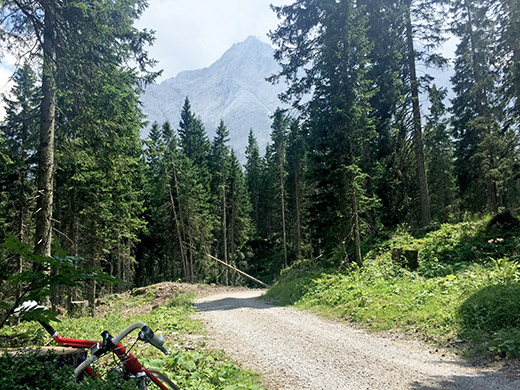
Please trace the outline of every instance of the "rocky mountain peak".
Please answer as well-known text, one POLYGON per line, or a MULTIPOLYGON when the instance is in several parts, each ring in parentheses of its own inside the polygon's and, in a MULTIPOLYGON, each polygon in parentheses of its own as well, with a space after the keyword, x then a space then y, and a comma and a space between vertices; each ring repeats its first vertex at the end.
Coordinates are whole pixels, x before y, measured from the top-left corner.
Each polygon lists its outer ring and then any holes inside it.
POLYGON ((223 119, 230 132, 230 144, 237 152, 242 161, 245 148, 247 144, 248 130, 252 128, 262 149, 268 143, 271 123, 270 116, 280 104, 277 96, 284 88, 280 85, 272 85, 264 79, 280 70, 273 56, 274 50, 271 46, 254 36, 250 36, 245 41, 236 43, 221 56, 215 63, 204 69, 185 71, 161 83, 149 86, 142 97, 143 109, 150 123, 170 121, 175 128, 179 123, 181 107, 186 96, 190 99, 193 111, 202 118, 209 136, 213 138, 220 119, 223 119))

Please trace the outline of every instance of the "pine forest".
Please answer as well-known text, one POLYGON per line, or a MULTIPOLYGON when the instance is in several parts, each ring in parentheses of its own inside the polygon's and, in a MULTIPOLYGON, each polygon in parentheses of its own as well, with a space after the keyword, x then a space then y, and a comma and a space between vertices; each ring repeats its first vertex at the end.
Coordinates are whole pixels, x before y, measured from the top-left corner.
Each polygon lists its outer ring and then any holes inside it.
POLYGON ((154 32, 134 26, 148 5, 146 0, 1 0, 1 51, 17 57, 12 90, 2 98, 7 113, 0 126, 0 235, 6 243, 0 248, 2 326, 18 303, 29 298, 47 296, 53 304, 69 308, 74 301, 85 300, 93 307, 97 297, 163 281, 251 286, 255 283, 212 259, 216 258, 269 284, 285 269, 302 260, 339 270, 364 266, 366 254, 378 243, 401 231, 421 237, 447 223, 455 223, 498 215, 516 215, 520 207, 520 6, 519 0, 296 0, 291 5, 271 6, 279 25, 269 33, 281 71, 265 81, 287 85, 278 109, 271 116, 270 142, 264 151, 259 148, 254 129, 242 129, 250 136, 243 163, 229 144, 229 131, 222 120, 212 140, 187 96, 178 123, 149 123, 141 110, 140 95, 161 73, 146 49, 154 43, 154 32), (451 89, 436 83, 427 72, 452 66, 451 89), (455 59, 447 59, 441 49, 447 40, 457 41, 455 59), (146 140, 139 135, 145 127, 150 129, 146 140))

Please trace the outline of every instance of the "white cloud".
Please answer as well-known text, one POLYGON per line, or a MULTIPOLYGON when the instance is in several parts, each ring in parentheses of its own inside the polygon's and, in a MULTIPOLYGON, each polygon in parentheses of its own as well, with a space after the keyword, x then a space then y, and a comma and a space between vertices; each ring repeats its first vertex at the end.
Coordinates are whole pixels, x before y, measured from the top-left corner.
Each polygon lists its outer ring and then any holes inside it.
POLYGON ((293 0, 151 0, 149 7, 136 25, 140 28, 147 28, 156 30, 156 41, 149 51, 152 57, 159 61, 159 68, 164 69, 162 79, 175 76, 180 71, 200 68, 208 66, 219 58, 234 43, 245 40, 249 35, 255 35, 268 43, 267 32, 277 26, 277 19, 273 11, 269 8, 269 4, 273 3, 277 5, 288 4, 293 0))

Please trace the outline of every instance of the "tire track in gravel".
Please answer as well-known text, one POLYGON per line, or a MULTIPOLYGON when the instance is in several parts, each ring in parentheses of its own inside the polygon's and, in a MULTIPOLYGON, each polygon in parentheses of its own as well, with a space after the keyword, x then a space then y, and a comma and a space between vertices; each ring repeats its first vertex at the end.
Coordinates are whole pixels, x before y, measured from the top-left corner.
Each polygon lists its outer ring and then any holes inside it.
POLYGON ((210 346, 224 350, 243 366, 263 374, 264 385, 271 390, 321 389, 326 390, 375 390, 379 389, 390 390, 404 389, 419 390, 516 390, 520 389, 520 380, 518 367, 509 368, 507 373, 491 369, 472 367, 469 363, 445 353, 432 351, 421 343, 393 339, 387 336, 374 335, 341 323, 324 320, 310 313, 286 307, 273 306, 259 298, 264 291, 256 290, 241 290, 203 297, 196 301, 198 317, 203 319, 208 329, 210 346))

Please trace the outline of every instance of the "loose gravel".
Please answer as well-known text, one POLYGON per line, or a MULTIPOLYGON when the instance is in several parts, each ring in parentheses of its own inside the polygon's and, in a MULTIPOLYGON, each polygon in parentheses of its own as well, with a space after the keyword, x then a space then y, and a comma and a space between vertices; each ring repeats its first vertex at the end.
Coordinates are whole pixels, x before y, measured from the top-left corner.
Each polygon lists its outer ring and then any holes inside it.
POLYGON ((505 373, 499 369, 476 367, 446 352, 436 351, 421 343, 385 336, 370 334, 346 324, 324 320, 308 312, 269 304, 260 297, 264 291, 258 290, 242 290, 215 294, 201 298, 196 303, 198 316, 203 319, 208 329, 210 346, 224 350, 243 366, 263 374, 264 385, 271 390, 311 389, 316 390, 378 390, 410 389, 417 390, 467 390, 471 389, 490 390, 520 390, 520 379, 518 367, 508 368, 505 373))

